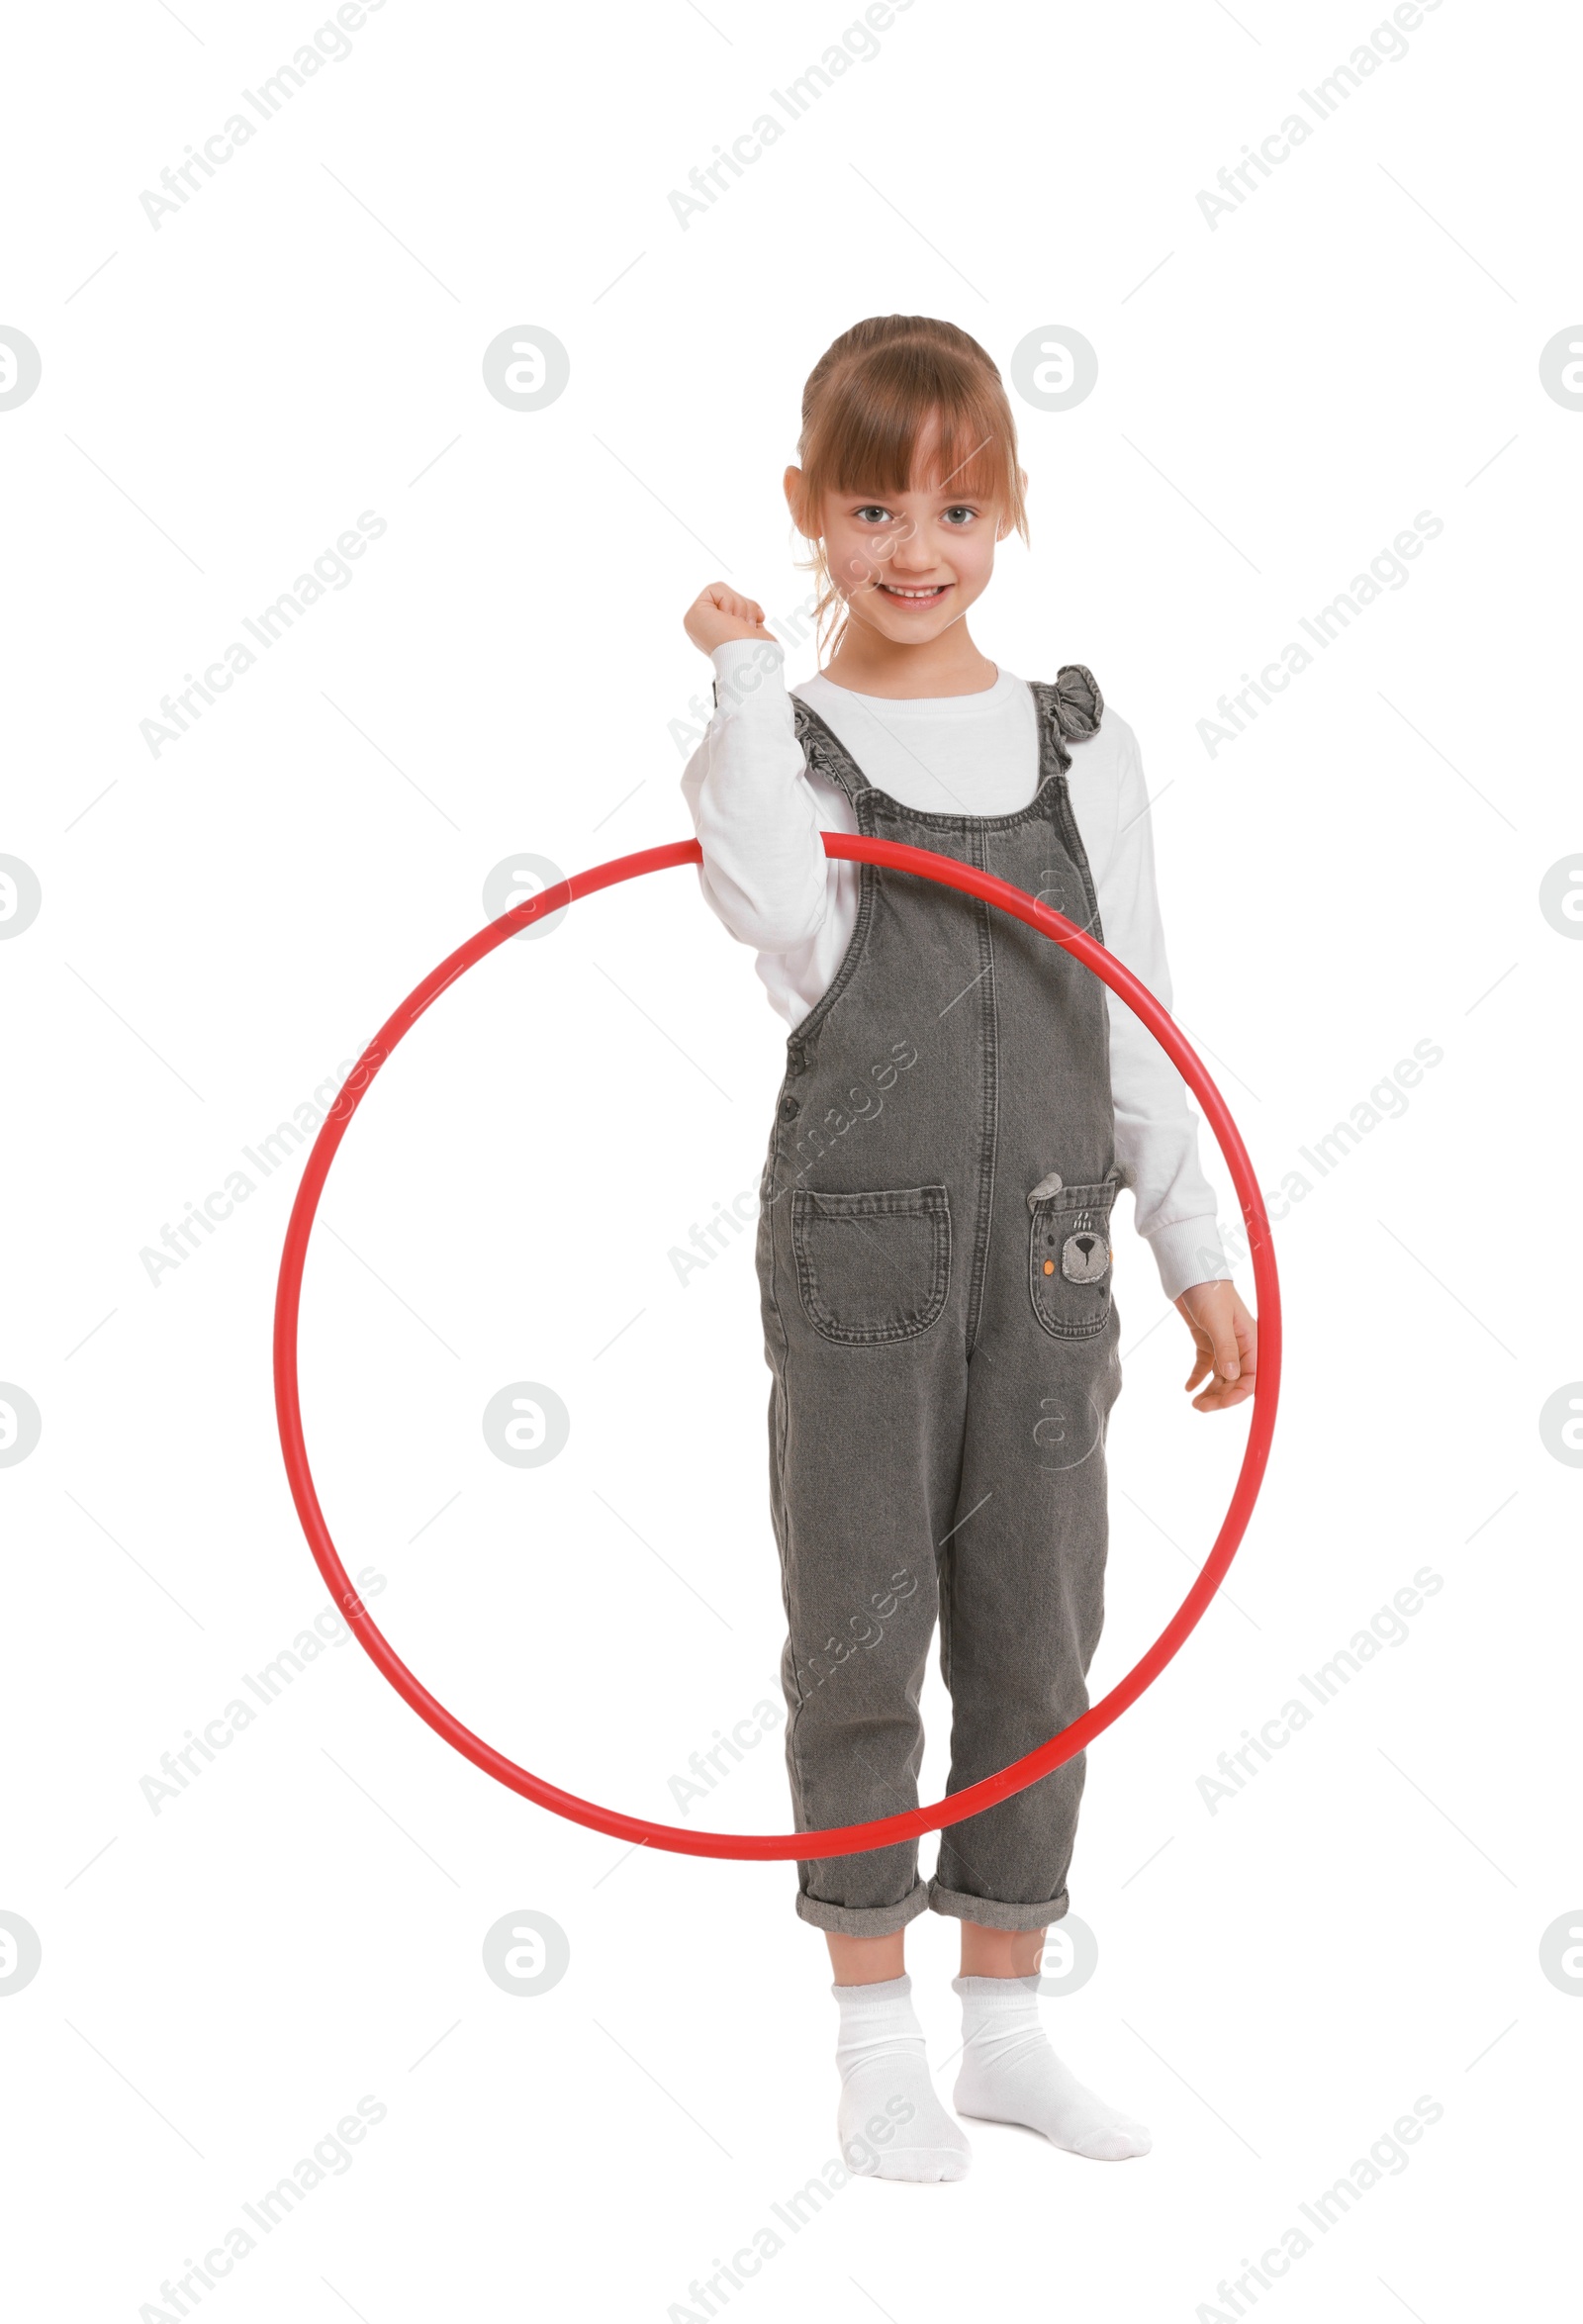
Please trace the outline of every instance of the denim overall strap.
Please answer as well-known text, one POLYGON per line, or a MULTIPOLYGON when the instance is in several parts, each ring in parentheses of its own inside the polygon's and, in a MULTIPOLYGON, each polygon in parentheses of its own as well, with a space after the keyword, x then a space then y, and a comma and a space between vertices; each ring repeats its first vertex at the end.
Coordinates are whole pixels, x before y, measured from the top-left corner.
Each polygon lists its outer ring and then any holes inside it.
MULTIPOLYGON (((842 790, 856 811, 862 796, 873 788, 840 739, 822 718, 794 694, 792 697, 794 730, 808 768, 826 778, 842 790)), ((859 830, 865 828, 859 813, 859 830)))

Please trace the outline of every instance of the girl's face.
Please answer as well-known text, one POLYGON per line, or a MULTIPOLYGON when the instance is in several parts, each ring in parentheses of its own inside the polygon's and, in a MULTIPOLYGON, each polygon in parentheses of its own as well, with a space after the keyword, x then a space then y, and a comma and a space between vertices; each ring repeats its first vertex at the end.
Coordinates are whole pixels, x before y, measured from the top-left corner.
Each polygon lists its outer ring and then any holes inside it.
MULTIPOLYGON (((935 452, 938 424, 920 438, 914 477, 904 494, 855 491, 828 494, 816 520, 830 574, 851 615, 898 644, 932 641, 963 616, 985 588, 992 574, 995 544, 1005 528, 999 505, 965 490, 959 478, 941 477, 935 452)), ((795 469, 788 474, 789 498, 793 498, 795 469)))

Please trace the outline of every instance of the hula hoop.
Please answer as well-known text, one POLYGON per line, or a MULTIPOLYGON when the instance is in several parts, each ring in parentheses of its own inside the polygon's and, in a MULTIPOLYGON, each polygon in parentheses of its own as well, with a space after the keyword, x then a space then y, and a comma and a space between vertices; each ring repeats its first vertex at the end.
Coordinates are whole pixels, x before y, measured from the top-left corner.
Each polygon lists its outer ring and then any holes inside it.
POLYGON ((1068 920, 1007 883, 931 851, 852 835, 825 833, 826 855, 909 873, 985 900, 1060 944, 1126 1001, 1177 1066, 1205 1113, 1232 1176, 1250 1233, 1259 1327, 1257 1380, 1248 1441, 1227 1515, 1196 1580, 1156 1641, 1108 1694, 1056 1736, 1001 1771, 933 1805, 843 1827, 785 1834, 728 1834, 659 1824, 583 1800, 522 1769, 465 1726, 407 1668, 370 1616, 344 1569, 319 1504, 302 1430, 297 1348, 302 1281, 312 1227, 333 1156, 372 1079, 413 1025, 461 975, 525 926, 587 895, 652 872, 703 861, 697 839, 645 850, 574 875, 494 920, 454 951, 412 991, 369 1043, 338 1094, 310 1152, 285 1236, 275 1308, 274 1366, 277 1417, 284 1461, 299 1519, 321 1573, 358 1641, 393 1688, 440 1737, 492 1779, 569 1820, 612 1836, 683 1854, 748 1860, 817 1860, 865 1851, 958 1823, 1022 1790, 1070 1759, 1116 1720, 1172 1659, 1208 1608, 1246 1532, 1265 1470, 1278 1400, 1281 1343, 1279 1293, 1269 1224, 1249 1157, 1227 1106, 1204 1067, 1158 1000, 1114 956, 1068 920))

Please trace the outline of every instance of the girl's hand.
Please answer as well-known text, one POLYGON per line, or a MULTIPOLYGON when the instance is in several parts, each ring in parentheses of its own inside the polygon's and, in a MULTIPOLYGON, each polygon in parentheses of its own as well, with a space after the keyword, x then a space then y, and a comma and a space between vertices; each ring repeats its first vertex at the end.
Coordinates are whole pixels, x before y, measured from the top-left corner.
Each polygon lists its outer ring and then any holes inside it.
POLYGON ((1187 1323, 1197 1348, 1193 1368, 1184 1386, 1190 1391, 1211 1374, 1213 1383, 1192 1400, 1194 1410, 1205 1412, 1229 1409, 1254 1394, 1257 1382, 1257 1322, 1228 1279, 1192 1284, 1173 1302, 1187 1323))
POLYGON ((684 615, 684 627, 691 640, 706 655, 725 642, 738 639, 770 639, 762 606, 719 582, 705 588, 684 615))

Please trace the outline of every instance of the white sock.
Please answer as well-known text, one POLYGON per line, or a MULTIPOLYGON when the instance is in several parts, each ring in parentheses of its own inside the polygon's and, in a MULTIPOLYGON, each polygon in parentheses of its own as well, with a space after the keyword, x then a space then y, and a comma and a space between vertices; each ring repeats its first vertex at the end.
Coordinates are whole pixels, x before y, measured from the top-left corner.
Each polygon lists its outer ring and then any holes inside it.
POLYGON ((837 2123, 842 2158, 848 2169, 860 2175, 918 2182, 956 2180, 966 2176, 972 2158, 968 2139, 934 2092, 922 2030, 911 2005, 911 1978, 904 1974, 892 1980, 865 1985, 831 1987, 841 2011, 836 2061, 843 2081, 837 2123))
POLYGON ((1149 2130, 1082 2086, 1053 2052, 1039 2022, 1037 1978, 960 1977, 952 1982, 963 2002, 964 2052, 954 2096, 957 2111, 970 2116, 1024 2125, 1042 2133, 1056 2145, 1092 2160, 1122 2160, 1149 2153, 1152 2143, 1149 2130))

